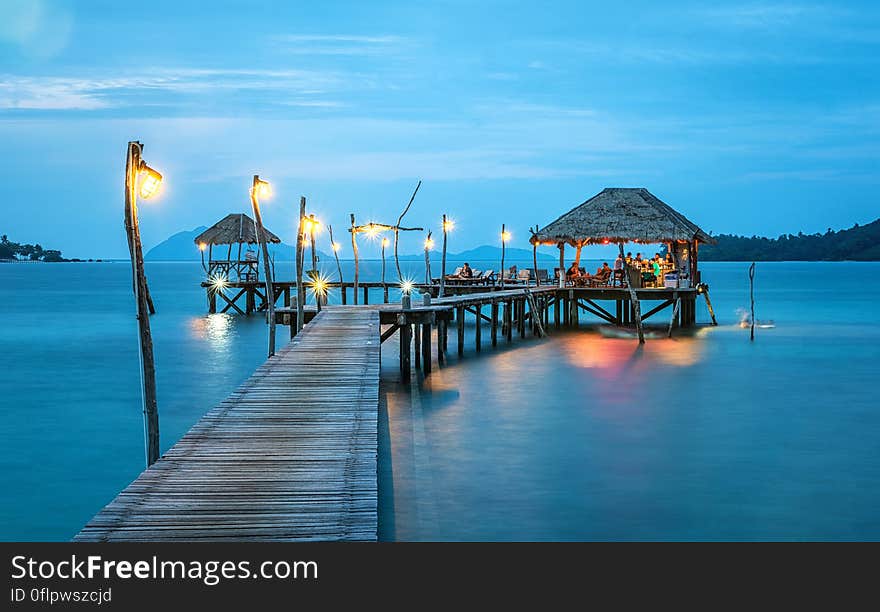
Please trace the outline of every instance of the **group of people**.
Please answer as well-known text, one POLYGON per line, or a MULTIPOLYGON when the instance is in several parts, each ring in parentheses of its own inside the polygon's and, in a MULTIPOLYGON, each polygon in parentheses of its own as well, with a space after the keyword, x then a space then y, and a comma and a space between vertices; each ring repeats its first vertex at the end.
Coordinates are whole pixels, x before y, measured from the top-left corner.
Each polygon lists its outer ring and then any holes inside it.
POLYGON ((582 282, 603 284, 608 282, 613 272, 621 272, 628 266, 646 274, 654 275, 656 284, 663 284, 663 275, 675 268, 672 256, 668 252, 664 259, 656 252, 653 258, 643 258, 641 253, 637 253, 633 258, 631 251, 624 255, 619 255, 615 261, 613 270, 606 261, 597 270, 595 274, 583 273, 575 261, 566 271, 566 280, 571 282, 578 283, 582 282))

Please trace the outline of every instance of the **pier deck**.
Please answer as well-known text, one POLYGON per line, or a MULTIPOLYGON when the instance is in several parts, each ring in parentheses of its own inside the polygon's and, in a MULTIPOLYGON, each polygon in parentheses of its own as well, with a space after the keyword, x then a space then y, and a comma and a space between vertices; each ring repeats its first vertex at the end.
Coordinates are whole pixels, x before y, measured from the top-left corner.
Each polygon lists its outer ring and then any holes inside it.
POLYGON ((258 369, 238 390, 199 420, 189 432, 92 519, 76 537, 76 541, 325 540, 375 540, 377 536, 377 426, 379 383, 379 314, 373 309, 340 308, 323 311, 299 336, 258 369))

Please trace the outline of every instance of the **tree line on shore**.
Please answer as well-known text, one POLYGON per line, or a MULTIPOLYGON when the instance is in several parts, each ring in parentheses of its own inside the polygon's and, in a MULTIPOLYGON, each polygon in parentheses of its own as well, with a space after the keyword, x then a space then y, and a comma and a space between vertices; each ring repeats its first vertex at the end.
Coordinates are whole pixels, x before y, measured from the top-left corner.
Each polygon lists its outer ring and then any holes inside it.
POLYGON ((56 262, 68 261, 63 258, 60 250, 50 249, 45 249, 39 244, 16 243, 9 240, 7 235, 3 234, 0 238, 0 260, 24 259, 33 261, 56 262))
POLYGON ((716 245, 700 245, 699 257, 703 261, 880 261, 880 219, 865 225, 856 224, 851 228, 835 232, 830 228, 824 233, 788 235, 782 235, 775 239, 756 236, 748 237, 728 234, 712 235, 718 241, 716 245))

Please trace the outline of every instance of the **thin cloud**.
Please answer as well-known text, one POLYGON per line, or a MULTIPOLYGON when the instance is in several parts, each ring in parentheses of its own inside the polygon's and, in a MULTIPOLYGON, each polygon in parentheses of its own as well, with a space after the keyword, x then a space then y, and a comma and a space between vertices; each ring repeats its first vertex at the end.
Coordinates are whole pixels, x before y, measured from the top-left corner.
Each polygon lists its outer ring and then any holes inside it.
POLYGON ((395 51, 404 43, 409 42, 405 38, 392 35, 383 35, 369 36, 336 34, 330 35, 308 34, 287 34, 273 36, 269 38, 271 44, 275 49, 289 54, 306 55, 380 55, 395 51))

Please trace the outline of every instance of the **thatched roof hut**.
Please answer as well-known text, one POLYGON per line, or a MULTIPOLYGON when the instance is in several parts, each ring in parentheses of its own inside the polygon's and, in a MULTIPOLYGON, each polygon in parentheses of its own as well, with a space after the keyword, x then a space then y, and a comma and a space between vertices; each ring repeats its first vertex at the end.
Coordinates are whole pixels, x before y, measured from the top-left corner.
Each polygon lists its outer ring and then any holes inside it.
MULTIPOLYGON (((257 243, 255 221, 245 214, 229 214, 196 237, 193 241, 198 245, 205 244, 209 245, 230 244, 240 244, 244 243, 251 244, 257 243)), ((282 239, 264 227, 265 237, 269 243, 280 243, 282 239)))
POLYGON ((714 244, 715 240, 686 218, 644 188, 607 188, 536 232, 529 241, 533 244, 557 245, 564 242, 576 247, 595 244, 633 242, 648 243, 700 242, 714 244))

